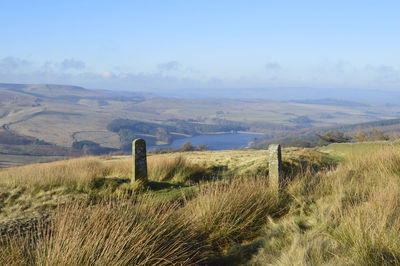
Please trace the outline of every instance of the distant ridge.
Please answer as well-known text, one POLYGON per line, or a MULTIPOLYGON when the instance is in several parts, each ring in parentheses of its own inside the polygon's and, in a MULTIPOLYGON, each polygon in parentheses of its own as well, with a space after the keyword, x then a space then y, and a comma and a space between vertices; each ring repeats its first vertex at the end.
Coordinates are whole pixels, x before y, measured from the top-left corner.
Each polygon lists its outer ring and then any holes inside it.
POLYGON ((400 123, 400 119, 389 119, 387 120, 383 120, 368 122, 361 123, 349 125, 345 125, 337 128, 340 129, 345 129, 349 130, 356 129, 359 127, 363 128, 364 129, 378 127, 383 127, 388 126, 399 125, 400 123))
POLYGON ((68 89, 73 90, 78 90, 76 91, 83 90, 88 90, 84 88, 83 87, 71 85, 51 84, 26 84, 6 83, 0 83, 0 88, 4 88, 14 90, 20 90, 29 87, 45 87, 52 90, 53 89, 57 89, 64 88, 68 87, 68 89))
POLYGON ((125 97, 129 99, 133 97, 138 98, 151 98, 158 97, 156 93, 136 91, 118 90, 108 90, 90 89, 79 86, 74 85, 52 84, 27 84, 5 83, 0 83, 0 89, 5 89, 14 91, 33 96, 40 97, 62 96, 97 97, 125 97), (51 96, 47 95, 51 93, 51 96))
POLYGON ((380 120, 368 122, 358 123, 346 125, 327 127, 318 128, 305 130, 304 134, 299 133, 299 135, 308 136, 312 136, 316 133, 320 134, 328 131, 329 130, 337 130, 341 131, 345 133, 354 132, 360 128, 364 130, 371 130, 374 128, 378 129, 386 133, 396 132, 400 131, 400 118, 395 118, 397 119, 392 119, 380 120))
POLYGON ((295 100, 289 101, 287 102, 298 103, 308 104, 321 105, 335 106, 354 107, 366 107, 370 106, 369 104, 352 101, 345 100, 332 98, 327 98, 323 99, 317 99, 295 100))
POLYGON ((151 90, 142 91, 134 90, 122 90, 111 88, 107 90, 100 90, 93 88, 88 89, 83 87, 73 85, 51 84, 24 84, 0 83, 0 88, 4 88, 12 90, 21 90, 28 87, 51 91, 67 89, 71 92, 80 93, 96 93, 97 95, 138 97, 151 98, 161 97, 186 99, 190 98, 197 99, 254 99, 288 102, 295 102, 299 103, 349 107, 364 107, 371 103, 375 103, 396 104, 400 103, 400 91, 389 91, 373 89, 341 88, 331 88, 287 87, 257 88, 209 88, 187 89, 173 89, 159 90, 155 88, 151 90))
POLYGON ((308 100, 331 99, 339 99, 343 101, 391 103, 400 103, 400 91, 389 91, 373 89, 341 88, 321 88, 299 87, 271 87, 269 88, 216 88, 212 89, 208 88, 203 88, 183 90, 170 90, 160 91, 159 94, 164 97, 195 98, 220 98, 243 99, 264 99, 276 101, 299 101, 308 100))

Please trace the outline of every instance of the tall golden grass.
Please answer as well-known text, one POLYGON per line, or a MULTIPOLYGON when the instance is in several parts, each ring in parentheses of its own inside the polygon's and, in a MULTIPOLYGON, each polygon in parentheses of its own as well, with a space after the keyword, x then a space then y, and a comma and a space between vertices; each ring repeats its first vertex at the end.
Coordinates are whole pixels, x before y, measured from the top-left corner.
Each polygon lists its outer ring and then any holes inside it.
POLYGON ((124 162, 114 163, 113 164, 104 162, 100 159, 95 157, 83 157, 85 158, 73 159, 62 161, 30 165, 19 167, 0 170, 0 185, 4 186, 24 188, 29 191, 38 190, 42 190, 47 191, 59 187, 64 187, 73 190, 82 190, 95 178, 113 176, 123 176, 129 179, 131 171, 131 165, 124 162))
POLYGON ((120 202, 106 202, 92 206, 84 206, 79 203, 59 209, 51 226, 43 238, 38 241, 35 251, 35 264, 42 265, 92 265, 96 264, 109 265, 166 265, 172 263, 186 264, 190 261, 195 263, 200 261, 194 257, 201 258, 202 246, 195 247, 195 237, 189 227, 190 220, 182 220, 174 214, 177 204, 159 204, 151 199, 142 198, 139 202, 124 201, 120 202))
MULTIPOLYGON (((366 155, 351 157, 335 168, 320 170, 301 163, 297 171, 292 171, 295 161, 290 164, 290 173, 294 176, 279 196, 269 188, 265 177, 243 176, 239 178, 217 180, 198 184, 191 197, 182 197, 177 201, 163 202, 154 194, 135 194, 118 198, 110 197, 99 202, 85 201, 72 202, 64 206, 59 206, 49 226, 43 225, 31 234, 11 236, 0 244, 0 264, 51 265, 100 264, 124 265, 131 264, 213 264, 213 258, 228 256, 235 245, 237 252, 256 241, 263 244, 262 248, 251 251, 248 264, 265 265, 400 265, 400 151, 392 147, 366 155)), ((65 169, 57 164, 49 165, 43 164, 36 170, 20 172, 27 175, 27 182, 13 180, 15 169, 5 170, 0 177, 15 186, 35 184, 42 188, 46 184, 58 184, 49 173, 53 167, 67 178, 72 173, 76 173, 76 182, 80 184, 99 176, 121 176, 130 173, 130 164, 123 161, 110 164, 98 161, 94 158, 87 158, 83 165, 72 161, 67 163, 76 169, 65 169), (34 178, 47 175, 49 181, 41 183, 34 178), (87 167, 99 163, 94 170, 87 167)), ((181 169, 196 167, 178 156, 165 161, 149 161, 150 174, 154 180, 180 182, 181 178, 173 179, 181 171, 188 178, 190 171, 181 169)))
POLYGON ((112 201, 107 201, 94 205, 88 205, 83 202, 74 202, 65 206, 59 207, 54 218, 49 226, 44 225, 30 235, 11 238, 5 244, 8 248, 1 247, 0 252, 0 261, 1 265, 13 264, 13 260, 17 258, 14 265, 156 265, 168 265, 172 262, 180 264, 196 263, 200 262, 202 247, 198 242, 193 242, 197 239, 189 229, 190 220, 182 220, 174 214, 177 204, 161 204, 149 198, 143 198, 138 202, 123 200, 118 202, 112 201))
POLYGON ((400 151, 393 148, 387 148, 380 151, 361 156, 353 156, 333 170, 318 173, 312 176, 305 176, 289 185, 288 192, 293 199, 290 213, 266 227, 265 247, 253 258, 253 264, 290 264, 294 262, 298 265, 400 265, 400 151))
POLYGON ((213 182, 201 187, 195 198, 188 202, 184 208, 184 216, 188 219, 193 219, 195 226, 194 230, 200 234, 206 234, 208 242, 212 249, 221 251, 226 249, 234 243, 241 243, 242 241, 251 239, 258 235, 262 227, 267 221, 269 216, 276 214, 279 210, 279 200, 276 193, 270 189, 265 178, 254 178, 250 177, 245 179, 235 180, 228 183, 222 182, 213 182))
POLYGON ((79 201, 59 208, 49 227, 44 226, 29 236, 18 236, 3 244, 8 248, 0 249, 0 262, 6 262, 15 256, 26 265, 91 265, 95 264, 116 265, 145 265, 196 264, 206 260, 213 254, 222 254, 228 245, 253 238, 259 232, 268 217, 276 211, 278 201, 274 194, 270 194, 265 180, 250 178, 216 185, 208 184, 199 190, 194 198, 189 200, 182 206, 180 202, 172 203, 161 203, 153 196, 145 195, 123 200, 110 199, 94 205, 79 201))
MULTIPOLYGON (((127 179, 131 178, 132 172, 132 164, 131 160, 105 160, 100 157, 85 157, 83 158, 47 163, 28 165, 20 167, 4 169, 0 170, 0 185, 6 186, 23 188, 27 190, 50 190, 57 187, 64 187, 73 190, 83 190, 96 178, 105 178, 109 177, 127 179)), ((153 181, 164 181, 184 183, 187 182, 198 182, 209 177, 211 174, 207 168, 188 162, 182 155, 167 157, 150 157, 148 165, 149 179, 153 181)))
POLYGON ((179 183, 193 183, 206 180, 212 176, 212 172, 205 167, 197 164, 193 164, 189 162, 181 155, 164 158, 161 160, 157 158, 150 158, 148 166, 149 168, 149 180, 159 181, 166 182, 164 181, 179 183))

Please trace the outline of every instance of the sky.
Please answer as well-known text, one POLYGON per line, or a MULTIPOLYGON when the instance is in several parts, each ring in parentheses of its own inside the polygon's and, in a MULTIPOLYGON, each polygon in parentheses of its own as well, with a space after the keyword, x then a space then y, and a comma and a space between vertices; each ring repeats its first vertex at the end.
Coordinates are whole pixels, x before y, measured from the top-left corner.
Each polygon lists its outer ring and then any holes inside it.
POLYGON ((291 87, 372 89, 400 91, 400 1, 374 0, 283 0, 275 1, 241 0, 183 0, 101 1, 83 0, 77 1, 5 0, 0 2, 0 82, 19 83, 53 83, 77 85, 95 89, 151 91, 156 92, 202 90, 200 89, 291 87))

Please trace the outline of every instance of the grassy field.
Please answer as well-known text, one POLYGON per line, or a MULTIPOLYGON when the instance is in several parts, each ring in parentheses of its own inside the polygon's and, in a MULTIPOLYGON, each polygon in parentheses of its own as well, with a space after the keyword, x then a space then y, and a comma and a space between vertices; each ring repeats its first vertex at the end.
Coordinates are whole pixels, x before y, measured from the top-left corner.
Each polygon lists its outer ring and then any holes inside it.
MULTIPOLYGON (((130 139, 145 136, 148 143, 157 144, 165 144, 172 141, 182 134, 193 135, 221 131, 230 132, 232 127, 267 135, 267 141, 261 138, 260 142, 266 141, 281 142, 281 138, 286 139, 315 137, 315 133, 323 134, 327 126, 336 127, 350 124, 385 119, 396 118, 400 110, 396 105, 351 104, 345 105, 331 101, 326 104, 322 101, 302 102, 279 102, 257 99, 188 99, 166 98, 147 98, 129 92, 111 93, 103 91, 94 91, 72 86, 39 84, 35 85, 0 84, 0 131, 22 137, 33 138, 56 145, 49 146, 33 144, 29 152, 17 145, 0 145, 0 153, 4 154, 1 167, 51 160, 53 156, 72 156, 81 155, 85 151, 67 150, 75 141, 94 141, 102 146, 98 153, 87 149, 85 154, 99 154, 103 151, 110 151, 102 147, 117 149, 130 147, 130 139), (139 128, 135 127, 129 131, 119 129, 112 133, 106 126, 115 119, 128 119, 153 124, 153 129, 142 133, 139 128), (184 126, 166 130, 167 126, 175 126, 186 122, 184 126), (191 130, 202 124, 206 129, 191 130), (224 128, 227 130, 219 130, 215 128, 224 128)), ((375 127, 391 135, 399 130, 399 124, 375 127)), ((351 135, 356 128, 347 134, 351 135)))
POLYGON ((120 148, 120 139, 118 135, 116 133, 108 131, 81 131, 79 132, 75 132, 72 136, 74 141, 82 141, 86 140, 93 141, 97 143, 101 143, 103 146, 107 147, 116 148, 120 148))
POLYGON ((400 152, 395 146, 364 143, 372 153, 359 152, 343 157, 348 150, 342 146, 334 146, 339 153, 328 146, 330 153, 309 149, 283 149, 284 173, 289 182, 278 195, 268 187, 268 166, 267 151, 249 151, 195 152, 148 156, 149 182, 146 186, 130 181, 131 159, 125 156, 90 157, 0 170, 0 264, 5 265, 79 265, 83 264, 132 265, 174 264, 241 265, 394 265, 400 264, 400 246, 398 240, 400 236, 400 152))
MULTIPOLYGON (((35 164, 0 170, 0 187, 3 192, 2 197, 3 201, 0 216, 0 220, 7 220, 7 217, 28 217, 38 215, 39 211, 55 208, 56 202, 50 204, 42 193, 52 195, 51 200, 59 195, 70 197, 88 195, 133 193, 129 183, 132 165, 130 156, 103 156, 101 157, 88 157, 48 163, 35 164), (15 195, 11 191, 17 190, 15 195), (10 210, 7 206, 13 207, 10 210)), ((148 157, 149 177, 152 182, 149 192, 168 198, 172 198, 184 191, 197 187, 198 183, 214 180, 229 180, 242 177, 257 176, 265 176, 268 172, 268 151, 221 151, 189 152, 172 154, 152 155, 148 157)), ((328 165, 331 160, 317 152, 312 150, 294 148, 292 149, 285 149, 284 160, 287 164, 287 168, 300 169, 304 163, 310 163, 320 167, 328 165)))
POLYGON ((370 141, 372 142, 367 142, 345 143, 334 143, 323 147, 319 149, 320 151, 331 154, 335 156, 349 157, 354 156, 361 156, 371 154, 383 149, 392 147, 393 148, 398 148, 400 145, 400 141, 370 141))

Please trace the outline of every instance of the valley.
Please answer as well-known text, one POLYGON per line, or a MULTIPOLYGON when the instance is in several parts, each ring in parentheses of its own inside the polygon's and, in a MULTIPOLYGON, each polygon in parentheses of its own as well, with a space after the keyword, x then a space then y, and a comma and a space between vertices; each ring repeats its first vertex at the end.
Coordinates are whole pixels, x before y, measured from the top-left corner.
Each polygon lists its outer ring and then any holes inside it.
MULTIPOLYGON (((23 154, 13 151, 19 147, 0 148, 0 153, 5 155, 46 156, 32 160, 49 160, 48 156, 72 156, 85 154, 83 150, 74 150, 71 145, 76 142, 86 143, 88 141, 94 144, 85 151, 94 154, 124 150, 129 152, 131 140, 138 137, 144 138, 150 146, 169 144, 177 139, 204 134, 238 132, 252 132, 264 135, 261 139, 279 139, 293 136, 310 135, 327 130, 357 123, 398 118, 400 107, 393 105, 332 100, 327 99, 307 101, 290 101, 282 102, 260 99, 220 99, 160 98, 155 95, 127 92, 96 91, 74 86, 56 85, 0 84, 0 124, 3 132, 20 137, 36 139, 34 151, 23 154), (49 144, 45 149, 43 143, 49 144)), ((19 163, 9 157, 10 163, 21 164, 32 161, 20 156, 15 158, 22 158, 19 163)), ((1 161, 5 163, 8 159, 4 157, 1 161)))

